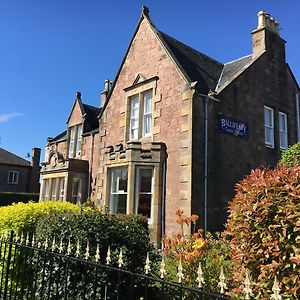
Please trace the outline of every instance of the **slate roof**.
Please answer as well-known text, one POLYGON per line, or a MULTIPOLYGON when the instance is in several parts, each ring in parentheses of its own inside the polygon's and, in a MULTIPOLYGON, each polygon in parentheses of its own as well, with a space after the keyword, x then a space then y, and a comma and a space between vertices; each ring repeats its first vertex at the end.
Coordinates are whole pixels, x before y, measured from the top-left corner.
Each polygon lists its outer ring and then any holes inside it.
POLYGON ((224 88, 225 86, 233 80, 245 69, 253 62, 252 58, 252 54, 247 56, 243 57, 233 61, 225 64, 219 80, 219 82, 216 88, 217 92, 224 88))
POLYGON ((84 131, 82 132, 85 133, 96 129, 100 126, 99 125, 98 117, 100 113, 100 108, 86 104, 82 103, 83 109, 86 114, 84 131))
MULTIPOLYGON (((100 108, 93 106, 87 104, 81 103, 82 111, 83 109, 83 114, 86 114, 85 121, 84 129, 83 130, 83 134, 98 129, 99 125, 98 118, 100 112, 100 108)), ((67 137, 67 130, 64 131, 53 138, 51 139, 50 143, 55 142, 66 139, 67 137)))
POLYGON ((223 69, 223 64, 196 50, 188 46, 166 34, 160 31, 157 31, 163 43, 165 43, 167 46, 171 55, 176 59, 179 66, 187 75, 191 82, 197 81, 198 83, 197 87, 200 92, 206 94, 211 90, 215 90, 216 87, 223 69))
POLYGON ((62 140, 66 138, 67 131, 65 129, 65 131, 59 134, 52 139, 52 141, 57 141, 62 140))
POLYGON ((6 150, 2 148, 0 148, 0 163, 7 164, 17 165, 24 166, 31 166, 31 165, 30 161, 28 161, 6 150))

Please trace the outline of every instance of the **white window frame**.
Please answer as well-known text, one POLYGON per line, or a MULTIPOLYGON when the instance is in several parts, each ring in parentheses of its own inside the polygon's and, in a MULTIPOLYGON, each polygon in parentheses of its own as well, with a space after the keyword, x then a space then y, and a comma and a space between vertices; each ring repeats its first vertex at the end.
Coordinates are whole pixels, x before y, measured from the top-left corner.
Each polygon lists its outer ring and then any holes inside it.
POLYGON ((274 114, 274 109, 270 107, 266 106, 264 106, 264 117, 265 141, 265 146, 274 149, 274 114), (265 116, 266 112, 267 111, 271 113, 271 124, 266 124, 266 120, 265 116), (271 140, 269 141, 267 141, 267 136, 266 131, 268 130, 271 132, 270 137, 271 135, 271 140))
POLYGON ((10 170, 8 173, 8 178, 7 180, 8 184, 13 184, 17 185, 19 182, 19 171, 14 171, 10 170), (10 180, 11 179, 13 180, 10 180))
POLYGON ((140 103, 138 95, 133 95, 135 96, 130 97, 130 125, 129 134, 130 140, 135 140, 139 138, 139 119, 140 103), (136 109, 137 111, 137 115, 136 115, 133 113, 136 109), (133 124, 138 124, 137 127, 133 124))
POLYGON ((142 136, 151 136, 152 132, 152 108, 153 94, 152 90, 149 90, 142 93, 143 112, 143 121, 142 136), (146 131, 146 126, 148 118, 150 121, 149 120, 150 126, 150 131, 146 131), (146 101, 149 101, 150 103, 150 111, 145 110, 147 109, 146 101), (150 98, 146 98, 147 93, 148 94, 152 94, 150 98))
POLYGON ((82 140, 83 125, 82 124, 78 124, 80 125, 77 125, 77 135, 76 152, 76 157, 80 157, 81 154, 82 140))
POLYGON ((118 213, 117 211, 118 203, 115 203, 113 200, 114 197, 118 195, 126 195, 126 200, 125 215, 127 212, 128 192, 128 167, 126 166, 127 167, 114 168, 110 169, 110 195, 109 199, 110 199, 109 205, 109 209, 110 213, 114 214, 118 213), (119 184, 120 178, 115 176, 118 170, 126 170, 127 174, 127 191, 121 190, 119 188, 119 184), (117 188, 115 192, 113 188, 114 186, 114 181, 116 178, 117 188))
POLYGON ((143 194, 151 195, 150 212, 150 216, 148 219, 148 223, 151 224, 152 222, 152 218, 153 206, 152 208, 153 202, 153 185, 154 179, 153 181, 154 175, 154 168, 150 166, 138 166, 136 168, 135 192, 135 196, 134 209, 135 214, 138 214, 139 201, 139 197, 142 193, 143 194), (153 171, 152 172, 151 181, 151 192, 140 192, 140 184, 141 176, 140 178, 141 170, 146 170, 144 169, 153 171))
POLYGON ((49 196, 50 192, 49 194, 50 190, 50 179, 44 179, 44 200, 49 200, 50 198, 49 196))
POLYGON ((62 176, 59 180, 59 200, 62 201, 64 200, 65 188, 65 178, 63 177, 62 176))
POLYGON ((279 112, 279 131, 280 149, 283 150, 284 150, 288 148, 288 129, 287 114, 283 113, 284 112, 279 112), (281 121, 283 117, 283 124, 281 121))
POLYGON ((153 100, 153 88, 140 92, 129 97, 129 116, 130 120, 129 125, 129 135, 128 133, 129 140, 137 140, 143 137, 147 137, 152 135, 152 122, 153 100), (147 109, 146 101, 150 101, 150 111, 145 110, 147 109), (147 119, 150 125, 148 131, 146 129, 147 119), (138 114, 133 114, 133 110, 138 110, 138 114), (150 95, 148 94, 152 95, 148 98, 146 98, 146 95, 150 95), (133 125, 138 123, 138 128, 133 125), (138 105, 134 105, 133 102, 137 103, 138 100, 138 105))
POLYGON ((83 124, 81 123, 82 124, 75 125, 69 128, 69 144, 68 157, 71 158, 79 157, 81 156, 82 140, 83 124))

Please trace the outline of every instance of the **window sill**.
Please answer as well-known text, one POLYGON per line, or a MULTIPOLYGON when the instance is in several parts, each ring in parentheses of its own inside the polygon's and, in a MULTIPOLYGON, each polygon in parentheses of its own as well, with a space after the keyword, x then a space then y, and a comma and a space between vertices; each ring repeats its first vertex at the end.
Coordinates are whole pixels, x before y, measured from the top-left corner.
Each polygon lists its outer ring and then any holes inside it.
POLYGON ((273 145, 269 145, 265 144, 265 147, 269 149, 275 150, 275 146, 273 145))

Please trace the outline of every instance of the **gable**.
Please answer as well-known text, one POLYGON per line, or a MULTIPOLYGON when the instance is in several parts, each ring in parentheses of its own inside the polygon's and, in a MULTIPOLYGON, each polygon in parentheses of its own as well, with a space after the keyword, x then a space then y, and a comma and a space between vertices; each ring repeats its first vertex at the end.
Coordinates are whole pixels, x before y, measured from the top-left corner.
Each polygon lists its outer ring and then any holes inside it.
POLYGON ((68 126, 69 127, 82 123, 82 120, 84 112, 82 106, 81 101, 78 99, 76 99, 70 114, 67 122, 68 126))

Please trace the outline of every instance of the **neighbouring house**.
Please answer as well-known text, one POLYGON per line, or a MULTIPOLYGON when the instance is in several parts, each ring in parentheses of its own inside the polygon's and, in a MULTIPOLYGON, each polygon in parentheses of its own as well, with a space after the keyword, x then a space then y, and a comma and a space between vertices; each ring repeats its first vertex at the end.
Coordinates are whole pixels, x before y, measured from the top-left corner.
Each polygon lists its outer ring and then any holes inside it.
POLYGON ((17 193, 22 192, 29 193, 38 193, 40 189, 39 179, 40 177, 40 157, 41 149, 37 148, 32 148, 31 162, 16 155, 0 147, 0 192, 12 192, 17 193))
POLYGON ((279 36, 279 23, 264 12, 258 12, 258 27, 252 31, 252 53, 229 63, 219 62, 184 44, 157 29, 149 17, 149 10, 143 7, 142 14, 114 81, 106 81, 101 97, 101 109, 83 104, 78 94, 69 118, 66 131, 52 139, 48 139, 46 161, 42 171, 41 199, 66 200, 77 202, 85 201, 89 197, 98 205, 107 206, 112 213, 127 213, 142 214, 148 217, 153 241, 158 241, 163 234, 177 230, 175 215, 176 208, 182 208, 186 214, 199 214, 209 230, 220 230, 226 219, 227 202, 234 196, 234 185, 254 168, 261 166, 273 166, 277 163, 283 149, 300 140, 299 87, 285 57, 285 41, 279 36))

